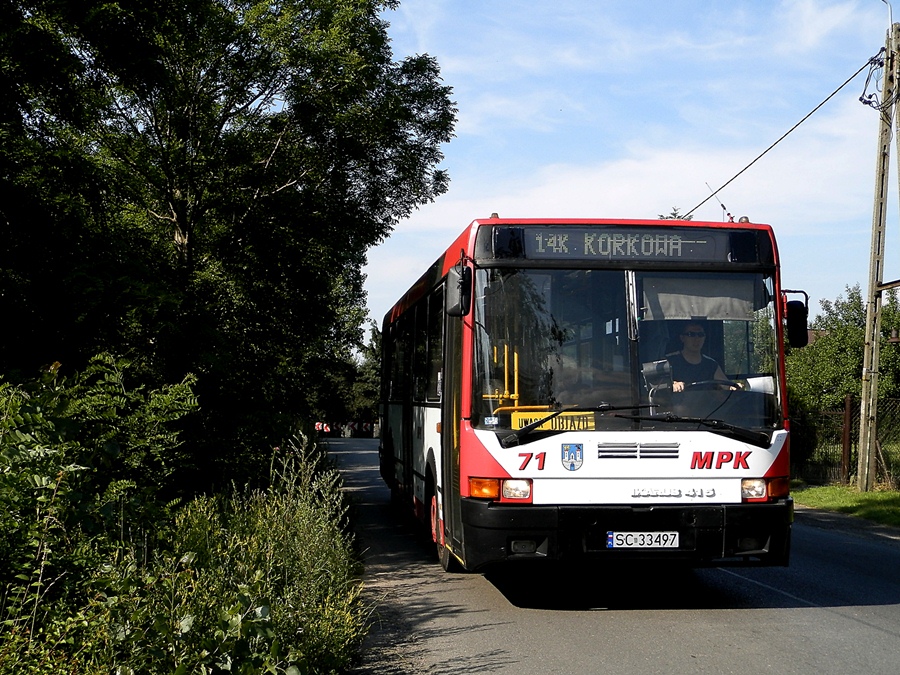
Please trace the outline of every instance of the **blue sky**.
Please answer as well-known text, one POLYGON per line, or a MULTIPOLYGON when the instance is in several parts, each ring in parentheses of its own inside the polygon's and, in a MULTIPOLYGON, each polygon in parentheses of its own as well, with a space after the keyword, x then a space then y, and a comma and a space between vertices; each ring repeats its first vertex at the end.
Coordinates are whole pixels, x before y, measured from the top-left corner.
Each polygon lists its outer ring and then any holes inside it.
MULTIPOLYGON (((654 218, 676 207, 686 212, 735 175, 858 70, 883 47, 890 16, 883 0, 673 0, 656 2, 633 0, 407 0, 385 14, 396 58, 423 52, 436 57, 459 109, 455 138, 443 148, 451 182, 447 193, 401 222, 387 241, 369 251, 366 284, 370 316, 378 320, 470 221, 497 212, 503 217, 591 217, 654 218)), ((878 126, 878 113, 860 103, 867 70, 718 196, 731 213, 774 225, 779 244, 784 286, 808 291, 813 315, 822 299, 833 300, 855 283, 867 290, 878 126)), ((900 278, 895 156, 892 160, 885 281, 900 278)), ((722 221, 722 208, 714 198, 695 212, 695 219, 722 221)))

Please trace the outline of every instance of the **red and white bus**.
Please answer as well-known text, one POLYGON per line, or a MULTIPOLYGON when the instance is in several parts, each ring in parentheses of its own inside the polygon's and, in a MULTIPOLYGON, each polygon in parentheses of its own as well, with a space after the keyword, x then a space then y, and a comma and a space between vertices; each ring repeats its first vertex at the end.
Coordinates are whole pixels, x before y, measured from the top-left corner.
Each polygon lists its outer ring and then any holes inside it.
POLYGON ((387 314, 383 324, 383 379, 380 470, 395 499, 408 504, 431 529, 442 566, 478 570, 494 563, 533 559, 660 560, 698 565, 788 565, 793 505, 789 492, 789 440, 783 353, 785 326, 792 344, 806 344, 806 300, 789 300, 780 285, 777 249, 772 229, 765 224, 651 220, 561 220, 492 218, 473 221, 387 314), (701 353, 706 375, 680 374, 679 357, 694 364, 701 353))

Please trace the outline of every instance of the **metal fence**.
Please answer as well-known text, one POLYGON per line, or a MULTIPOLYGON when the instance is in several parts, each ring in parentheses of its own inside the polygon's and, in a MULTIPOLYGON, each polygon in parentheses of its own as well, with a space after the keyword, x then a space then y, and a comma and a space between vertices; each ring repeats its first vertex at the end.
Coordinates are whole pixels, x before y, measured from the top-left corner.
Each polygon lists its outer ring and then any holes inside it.
MULTIPOLYGON (((826 410, 801 413, 792 418, 792 476, 813 484, 849 483, 854 481, 857 472, 860 412, 860 401, 847 399, 843 410, 826 410)), ((900 400, 896 399, 878 400, 876 438, 877 472, 877 482, 896 489, 900 486, 900 400)))

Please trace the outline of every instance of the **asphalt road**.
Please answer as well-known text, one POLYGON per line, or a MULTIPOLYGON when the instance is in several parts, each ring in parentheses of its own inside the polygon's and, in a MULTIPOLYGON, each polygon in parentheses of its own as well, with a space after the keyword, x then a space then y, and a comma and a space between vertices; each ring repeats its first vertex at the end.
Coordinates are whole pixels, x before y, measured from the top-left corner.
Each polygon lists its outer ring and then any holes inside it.
POLYGON ((508 673, 512 674, 677 673, 900 674, 900 534, 895 530, 869 526, 859 520, 798 509, 790 568, 717 568, 675 573, 653 568, 610 570, 521 569, 486 575, 444 573, 434 557, 433 548, 409 516, 390 505, 389 493, 377 474, 377 440, 330 440, 329 449, 342 468, 346 488, 354 495, 358 537, 366 558, 366 597, 374 604, 373 625, 357 675, 376 675, 508 673))

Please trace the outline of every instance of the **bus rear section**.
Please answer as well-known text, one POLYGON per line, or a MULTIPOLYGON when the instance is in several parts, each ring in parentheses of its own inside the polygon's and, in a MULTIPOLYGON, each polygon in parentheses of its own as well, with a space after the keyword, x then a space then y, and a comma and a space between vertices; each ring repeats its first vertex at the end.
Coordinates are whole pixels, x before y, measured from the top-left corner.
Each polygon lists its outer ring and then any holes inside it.
POLYGON ((444 318, 440 437, 431 441, 433 457, 419 460, 422 475, 434 474, 432 528, 439 553, 469 570, 520 560, 648 560, 695 565, 788 565, 793 505, 789 492, 789 438, 783 365, 783 303, 774 238, 769 226, 665 221, 490 221, 476 222, 454 272, 440 280, 444 309, 455 308, 444 318))

